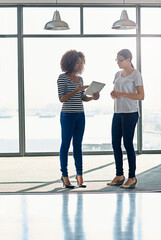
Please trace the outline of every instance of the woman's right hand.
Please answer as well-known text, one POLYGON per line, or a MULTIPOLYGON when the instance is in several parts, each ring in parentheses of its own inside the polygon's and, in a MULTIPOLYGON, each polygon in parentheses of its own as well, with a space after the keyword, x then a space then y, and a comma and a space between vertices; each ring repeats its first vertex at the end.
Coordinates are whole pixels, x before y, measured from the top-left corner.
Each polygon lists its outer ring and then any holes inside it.
POLYGON ((64 102, 71 98, 78 92, 86 89, 86 87, 87 89, 89 85, 84 85, 86 86, 80 85, 76 88, 75 89, 75 90, 63 96, 62 97, 60 101, 61 102, 63 103, 64 102))
POLYGON ((86 86, 80 85, 75 89, 77 92, 84 90, 90 86, 88 85, 84 85, 86 86))
POLYGON ((117 98, 114 96, 114 89, 110 94, 112 99, 113 99, 117 98))

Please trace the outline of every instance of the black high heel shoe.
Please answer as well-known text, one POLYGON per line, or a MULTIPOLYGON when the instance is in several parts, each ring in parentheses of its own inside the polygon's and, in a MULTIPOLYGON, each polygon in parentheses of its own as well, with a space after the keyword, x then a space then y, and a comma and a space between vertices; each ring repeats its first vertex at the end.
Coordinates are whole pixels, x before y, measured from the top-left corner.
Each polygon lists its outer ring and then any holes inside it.
POLYGON ((86 185, 82 184, 79 183, 77 176, 76 175, 77 185, 82 188, 86 188, 86 185))
POLYGON ((61 177, 61 181, 63 182, 63 187, 71 189, 72 189, 76 186, 70 185, 65 184, 63 177, 61 177))

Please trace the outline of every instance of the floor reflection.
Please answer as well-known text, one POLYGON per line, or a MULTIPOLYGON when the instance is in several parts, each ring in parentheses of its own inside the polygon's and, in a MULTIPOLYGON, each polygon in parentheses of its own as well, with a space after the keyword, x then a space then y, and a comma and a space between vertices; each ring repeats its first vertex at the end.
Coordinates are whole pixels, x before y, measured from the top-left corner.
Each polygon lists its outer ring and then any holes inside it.
POLYGON ((86 240, 86 239, 83 227, 83 196, 82 194, 78 194, 77 197, 77 202, 75 203, 72 198, 67 194, 63 194, 65 195, 62 195, 63 199, 62 214, 62 228, 64 232, 64 240, 77 240, 81 239, 82 240, 86 240), (73 209, 75 209, 75 214, 73 219, 73 217, 70 210, 70 215, 69 212, 69 207, 73 209), (75 208, 76 206, 76 210, 75 208), (75 207, 74 205, 75 204, 75 207))
POLYGON ((134 240, 135 238, 135 233, 134 231, 136 211, 136 195, 130 194, 119 194, 117 195, 116 206, 116 211, 114 217, 113 235, 113 239, 116 240, 126 240, 124 239, 134 240))
POLYGON ((27 211, 27 207, 26 196, 21 196, 21 200, 22 214, 22 240, 26 240, 30 239, 28 237, 28 222, 27 211))
POLYGON ((52 240, 126 240, 161 240, 161 230, 160 226, 161 220, 161 206, 160 208, 161 197, 161 193, 148 193, 136 194, 126 193, 124 194, 70 194, 28 195, 8 195, 0 196, 0 239, 5 240, 45 240, 43 239, 52 240))

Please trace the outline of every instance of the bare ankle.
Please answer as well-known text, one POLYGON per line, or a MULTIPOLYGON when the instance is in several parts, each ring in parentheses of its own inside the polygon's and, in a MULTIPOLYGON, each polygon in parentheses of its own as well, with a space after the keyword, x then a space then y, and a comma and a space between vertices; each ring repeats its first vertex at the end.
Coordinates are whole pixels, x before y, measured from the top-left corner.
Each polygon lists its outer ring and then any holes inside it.
POLYGON ((81 175, 77 175, 76 177, 80 185, 81 184, 83 183, 83 176, 81 175))
POLYGON ((69 178, 70 177, 63 177, 63 179, 66 185, 71 185, 69 178))
POLYGON ((116 176, 116 178, 120 179, 124 179, 125 178, 124 175, 119 175, 121 176, 116 176))

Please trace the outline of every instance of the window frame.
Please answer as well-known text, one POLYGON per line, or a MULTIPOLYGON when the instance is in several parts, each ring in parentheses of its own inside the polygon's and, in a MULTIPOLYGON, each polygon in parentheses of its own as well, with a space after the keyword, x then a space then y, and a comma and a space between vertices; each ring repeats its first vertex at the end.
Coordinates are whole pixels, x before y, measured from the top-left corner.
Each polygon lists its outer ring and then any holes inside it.
MULTIPOLYGON (((21 5, 0 5, 0 8, 6 8, 17 7, 17 34, 0 34, 0 38, 6 37, 7 38, 17 38, 18 46, 18 90, 19 122, 19 153, 0 153, 0 156, 9 156, 7 157, 16 156, 58 156, 60 152, 26 152, 25 147, 25 109, 24 86, 24 60, 23 49, 24 51, 23 40, 25 38, 56 38, 60 37, 78 38, 76 37, 82 38, 86 38, 86 37, 90 38, 94 37, 107 38, 114 37, 118 38, 123 37, 123 38, 127 37, 127 38, 131 37, 136 39, 136 60, 137 64, 136 68, 141 72, 141 38, 146 37, 160 37, 161 39, 161 34, 141 34, 141 8, 147 7, 154 8, 160 7, 160 5, 137 5, 139 4, 129 5, 126 4, 122 5, 117 5, 101 4, 97 5, 91 4, 85 4, 81 5, 75 4, 62 5, 50 4, 44 4, 46 5, 39 4, 33 5, 35 4, 26 4, 21 5), (39 7, 46 8, 52 7, 65 8, 69 8, 73 7, 80 8, 80 34, 69 34, 71 35, 65 34, 23 34, 23 9, 26 7, 30 7, 34 8, 39 7), (138 28, 135 34, 84 34, 83 23, 84 25, 83 18, 83 10, 88 7, 92 8, 120 8, 120 13, 123 6, 127 8, 136 8, 136 21, 138 28)), ((141 115, 138 122, 137 127, 137 149, 136 154, 146 153, 161 153, 161 149, 159 150, 144 150, 143 152, 142 145, 142 105, 140 100, 139 103, 141 111, 141 115)), ((90 152, 83 152, 84 155, 98 155, 113 154, 113 151, 94 151, 90 152)))

